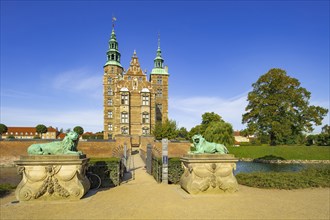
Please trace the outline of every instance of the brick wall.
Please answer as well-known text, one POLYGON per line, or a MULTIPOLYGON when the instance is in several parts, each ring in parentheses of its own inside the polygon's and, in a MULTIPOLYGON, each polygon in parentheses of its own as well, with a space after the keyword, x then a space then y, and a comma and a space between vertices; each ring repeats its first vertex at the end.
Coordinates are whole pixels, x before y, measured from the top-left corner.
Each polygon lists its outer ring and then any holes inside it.
MULTIPOLYGON (((40 140, 38 141, 0 141, 0 166, 13 165, 14 160, 19 160, 20 155, 27 156, 27 148, 31 145, 37 143, 46 143, 52 141, 40 140)), ((81 151, 89 157, 104 158, 113 156, 113 150, 122 143, 114 142, 94 141, 96 142, 88 141, 80 141, 78 145, 78 150, 81 151)), ((190 142, 169 142, 169 157, 180 157, 185 154, 190 150, 190 142)), ((141 144, 140 148, 146 151, 146 147, 149 142, 154 146, 161 150, 161 142, 153 142, 150 137, 141 139, 141 144)))

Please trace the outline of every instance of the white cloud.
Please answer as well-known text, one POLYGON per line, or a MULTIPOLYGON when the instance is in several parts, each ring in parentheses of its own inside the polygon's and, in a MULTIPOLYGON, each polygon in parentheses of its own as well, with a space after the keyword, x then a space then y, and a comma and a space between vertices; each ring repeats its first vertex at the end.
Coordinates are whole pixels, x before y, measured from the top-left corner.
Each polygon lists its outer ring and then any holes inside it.
POLYGON ((245 126, 241 122, 242 118, 242 114, 244 114, 247 103, 247 93, 246 93, 239 96, 228 99, 225 99, 217 97, 192 97, 180 98, 176 97, 169 100, 169 110, 170 118, 177 121, 180 127, 182 126, 187 128, 188 130, 196 125, 201 124, 201 116, 206 112, 214 112, 218 114, 227 122, 231 123, 234 129, 237 130, 243 129, 245 126))
POLYGON ((58 109, 50 111, 42 110, 31 109, 21 108, 1 108, 1 122, 9 126, 28 126, 33 127, 39 124, 44 124, 47 126, 62 128, 73 128, 78 125, 83 127, 85 131, 91 131, 95 132, 103 130, 103 116, 102 109, 98 110, 86 109, 74 110, 62 109, 58 109))
POLYGON ((90 71, 86 69, 82 68, 83 69, 79 69, 67 71, 60 73, 55 76, 52 84, 53 88, 61 90, 65 90, 69 92, 82 93, 86 94, 91 97, 93 98, 100 99, 101 96, 102 98, 102 75, 98 74, 95 74, 90 71))

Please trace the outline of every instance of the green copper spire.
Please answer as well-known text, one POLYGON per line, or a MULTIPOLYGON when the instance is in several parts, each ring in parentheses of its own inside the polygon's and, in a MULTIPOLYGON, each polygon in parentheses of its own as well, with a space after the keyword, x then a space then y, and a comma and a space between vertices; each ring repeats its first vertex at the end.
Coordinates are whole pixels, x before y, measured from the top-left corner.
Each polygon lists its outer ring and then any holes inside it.
POLYGON ((120 59, 121 55, 118 49, 118 43, 117 41, 115 32, 114 27, 114 21, 117 19, 113 18, 113 26, 111 36, 109 42, 109 48, 106 54, 107 54, 107 61, 104 66, 110 65, 114 65, 122 67, 120 63, 120 59))
POLYGON ((158 50, 157 48, 156 58, 154 60, 154 68, 152 70, 151 74, 168 74, 166 70, 163 66, 164 60, 161 55, 160 40, 160 36, 158 33, 158 50))
POLYGON ((160 37, 158 34, 158 46, 156 58, 154 60, 154 68, 163 68, 163 63, 164 61, 162 57, 161 56, 160 41, 160 37))

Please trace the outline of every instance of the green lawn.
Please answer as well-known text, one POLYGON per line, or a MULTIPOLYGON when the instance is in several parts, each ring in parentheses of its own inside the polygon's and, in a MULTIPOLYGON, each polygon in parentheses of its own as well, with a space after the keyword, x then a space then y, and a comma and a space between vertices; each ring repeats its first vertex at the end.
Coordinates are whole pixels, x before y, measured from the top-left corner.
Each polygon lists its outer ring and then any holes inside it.
POLYGON ((228 147, 230 154, 234 154, 237 158, 249 158, 254 159, 272 155, 271 156, 284 158, 286 160, 294 160, 292 159, 301 160, 330 160, 330 146, 323 147, 317 146, 241 146, 239 147, 228 147))

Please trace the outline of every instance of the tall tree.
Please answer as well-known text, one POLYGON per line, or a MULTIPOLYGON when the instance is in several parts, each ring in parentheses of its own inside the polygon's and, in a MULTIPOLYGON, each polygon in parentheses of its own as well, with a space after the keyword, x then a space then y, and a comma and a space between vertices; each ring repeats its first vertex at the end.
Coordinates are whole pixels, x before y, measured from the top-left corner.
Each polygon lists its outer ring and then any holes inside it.
POLYGON ((164 138, 173 139, 177 137, 178 135, 177 126, 176 121, 172 120, 167 120, 164 122, 156 122, 156 124, 154 129, 152 132, 156 140, 160 140, 164 138))
POLYGON ((38 124, 36 127, 36 131, 39 135, 41 139, 42 134, 47 132, 47 130, 48 130, 46 126, 42 124, 38 124))
POLYGON ((234 132, 232 127, 231 124, 227 123, 223 121, 217 121, 215 122, 211 122, 205 131, 204 135, 205 139, 211 142, 214 142, 223 144, 226 146, 230 146, 234 144, 234 138, 233 134, 234 132))
POLYGON ((188 132, 186 128, 185 127, 181 127, 178 131, 178 137, 184 139, 186 139, 187 141, 188 137, 188 132))
POLYGON ((78 135, 82 135, 84 133, 84 129, 80 126, 77 126, 73 128, 73 132, 74 130, 78 135))
POLYGON ((0 124, 0 139, 2 139, 2 134, 6 133, 8 131, 8 127, 4 124, 0 124))
POLYGON ((233 129, 231 125, 232 124, 227 123, 223 120, 221 116, 213 112, 207 112, 202 115, 202 123, 192 128, 189 133, 189 138, 190 140, 192 136, 196 134, 200 134, 204 136, 204 138, 208 141, 219 143, 227 145, 232 145, 234 142, 233 129))
POLYGON ((287 75, 285 71, 281 69, 272 69, 260 77, 256 82, 252 84, 253 90, 248 95, 248 104, 245 110, 248 111, 243 115, 242 122, 247 124, 249 129, 254 131, 258 134, 268 134, 269 136, 271 145, 281 144, 285 144, 301 135, 303 131, 310 132, 313 130, 313 124, 320 125, 328 110, 322 107, 310 105, 309 101, 311 93, 301 86, 298 80, 287 75))

